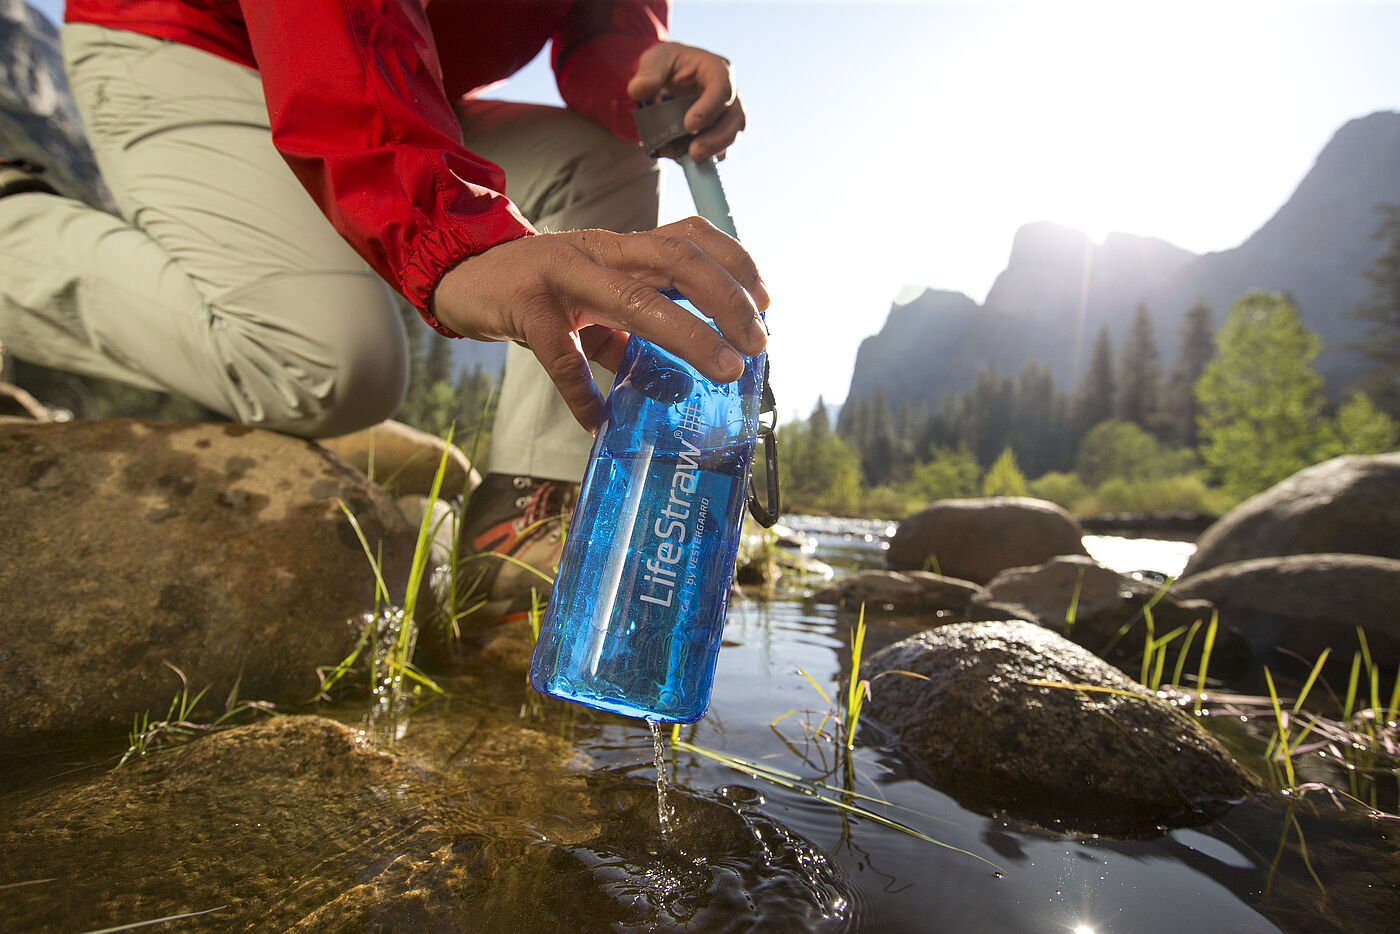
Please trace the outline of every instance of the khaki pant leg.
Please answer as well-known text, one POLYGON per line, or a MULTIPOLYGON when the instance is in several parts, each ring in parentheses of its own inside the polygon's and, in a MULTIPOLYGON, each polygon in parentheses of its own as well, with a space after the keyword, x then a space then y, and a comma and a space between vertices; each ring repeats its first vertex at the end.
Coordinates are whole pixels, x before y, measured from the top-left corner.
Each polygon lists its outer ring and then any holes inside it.
POLYGON ((119 205, 119 218, 70 200, 36 193, 0 199, 0 254, 8 258, 0 274, 0 336, 16 356, 63 369, 177 392, 240 421, 313 437, 339 434, 379 422, 396 410, 407 384, 406 338, 390 291, 330 226, 272 146, 264 97, 256 72, 193 48, 117 30, 78 24, 64 27, 63 41, 70 80, 103 176, 119 205))
MULTIPOLYGON (((594 228, 626 232, 655 228, 659 212, 659 167, 634 144, 622 140, 575 113, 560 108, 508 102, 477 100, 458 105, 466 146, 505 169, 508 195, 538 229, 549 232, 594 228)), ((577 482, 582 476, 592 440, 573 418, 541 366, 529 351, 512 343, 509 348, 488 465, 489 472, 577 482)), ((594 364, 594 378, 605 391, 611 385, 612 374, 594 364)))

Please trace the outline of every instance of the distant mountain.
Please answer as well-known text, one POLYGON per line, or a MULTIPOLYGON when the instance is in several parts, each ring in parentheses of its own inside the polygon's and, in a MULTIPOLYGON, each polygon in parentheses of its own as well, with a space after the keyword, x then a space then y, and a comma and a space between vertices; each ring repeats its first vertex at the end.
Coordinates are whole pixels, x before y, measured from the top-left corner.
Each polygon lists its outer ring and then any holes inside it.
POLYGON ((1027 225, 1016 233, 1007 267, 996 280, 983 306, 939 298, 950 293, 929 292, 910 304, 893 306, 883 330, 861 344, 846 403, 857 402, 883 390, 887 399, 936 404, 942 393, 970 388, 979 369, 995 363, 1000 372, 1014 375, 1029 358, 1050 365, 1062 391, 1070 390, 1087 365, 1088 351, 1100 328, 1106 326, 1118 346, 1140 302, 1149 307, 1165 364, 1174 357, 1182 315, 1199 299, 1213 307, 1218 327, 1232 303, 1253 288, 1291 294, 1307 326, 1321 335, 1326 347, 1317 364, 1334 396, 1342 394, 1365 367, 1365 360, 1347 345, 1360 339, 1363 328, 1345 316, 1369 291, 1364 275, 1383 247, 1371 239, 1383 204, 1400 202, 1400 113, 1382 112, 1348 122, 1333 137, 1287 202, 1256 233, 1237 248, 1200 257, 1155 238, 1113 234, 1097 246, 1083 233, 1043 221, 1027 225))
POLYGON ((21 0, 0 0, 0 154, 13 158, 23 157, 47 166, 49 180, 61 191, 98 206, 110 207, 111 200, 85 139, 83 127, 64 72, 56 28, 41 14, 21 0))
POLYGON ((1387 203, 1400 203, 1400 113, 1382 112, 1348 122, 1334 135, 1288 201, 1261 228, 1237 248, 1200 257, 1163 284, 1148 291, 1144 298, 1157 316, 1160 338, 1163 325, 1170 325, 1173 339, 1182 311, 1199 298, 1216 309, 1218 324, 1236 298, 1255 287, 1289 294, 1298 306, 1306 325, 1321 336, 1325 347, 1316 364, 1334 394, 1341 393, 1365 368, 1365 359, 1347 346, 1362 339, 1366 325, 1346 316, 1370 291, 1365 276, 1384 246, 1371 239, 1380 219, 1376 209, 1387 203))
POLYGON ((1045 221, 1023 226, 1015 236, 1007 268, 996 278, 984 305, 1037 328, 1036 343, 1022 347, 1052 368, 1058 382, 1076 378, 1100 326, 1108 324, 1116 342, 1145 291, 1170 280, 1197 256, 1159 239, 1110 233, 1101 244, 1094 244, 1086 234, 1045 221), (1040 339, 1046 333, 1053 335, 1046 343, 1040 339))
POLYGON ((979 370, 995 364, 1000 372, 1014 374, 1020 370, 1028 349, 1048 339, 1048 333, 1037 324, 977 304, 973 299, 959 292, 927 290, 909 302, 893 306, 881 332, 864 340, 859 348, 844 411, 853 411, 850 403, 873 397, 881 389, 892 404, 901 400, 935 409, 943 394, 965 388, 974 382, 979 370), (977 348, 975 353, 962 353, 961 348, 977 348))

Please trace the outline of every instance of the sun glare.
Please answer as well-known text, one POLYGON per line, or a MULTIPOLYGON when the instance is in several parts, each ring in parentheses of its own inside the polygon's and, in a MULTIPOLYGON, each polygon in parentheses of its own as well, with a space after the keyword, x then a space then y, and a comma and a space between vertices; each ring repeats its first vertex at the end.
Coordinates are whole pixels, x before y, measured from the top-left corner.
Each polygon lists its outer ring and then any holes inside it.
POLYGON ((968 121, 978 126, 981 156, 993 153, 980 173, 1000 201, 1024 216, 1021 220, 1048 219, 1083 230, 1099 243, 1111 231, 1170 237, 1198 225, 1205 207, 1230 194, 1231 179, 1222 176, 1210 139, 1220 137, 1212 121, 1220 95, 1245 97, 1259 77, 1239 65, 1242 38, 1257 28, 1255 7, 1226 4, 1210 9, 1195 5, 1115 2, 1013 7, 995 63, 977 76, 982 86, 965 107, 968 121), (989 113, 987 101, 1000 102, 989 113))

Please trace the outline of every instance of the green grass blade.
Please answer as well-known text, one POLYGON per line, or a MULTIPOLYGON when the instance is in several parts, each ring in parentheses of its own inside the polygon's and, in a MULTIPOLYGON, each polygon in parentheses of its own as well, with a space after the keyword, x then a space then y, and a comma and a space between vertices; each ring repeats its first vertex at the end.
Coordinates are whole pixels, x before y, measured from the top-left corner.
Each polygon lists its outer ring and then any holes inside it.
POLYGON ((1350 673, 1347 695, 1342 710, 1342 716, 1344 721, 1350 722, 1355 711, 1355 703, 1359 682, 1359 678, 1362 660, 1361 654, 1358 650, 1353 656, 1353 661, 1350 673))
POLYGON ((1295 714, 1300 710, 1305 700, 1317 679, 1331 651, 1330 647, 1323 650, 1315 662, 1311 671, 1300 691, 1292 709, 1295 714))
POLYGON ((834 706, 830 697, 817 681, 802 667, 799 667, 795 670, 800 674, 816 689, 829 706, 834 706))
POLYGON ((215 908, 169 916, 86 932, 84 934, 113 934, 161 924, 193 918, 227 909, 227 904, 215 908))
POLYGON ((1080 566, 1072 593, 1071 600, 1067 608, 1065 616, 1065 635, 1068 636, 1076 621, 1079 601, 1086 568, 1080 566))
POLYGON ((1264 671, 1267 685, 1272 705, 1275 715, 1278 734, 1277 755, 1282 758, 1286 772, 1288 787, 1294 787, 1296 783, 1293 767, 1289 736, 1288 722, 1282 709, 1278 694, 1269 668, 1265 666, 1264 671))
POLYGON ((1202 655, 1197 677, 1197 693, 1194 705, 1194 713, 1199 714, 1201 710, 1210 658, 1214 645, 1218 624, 1218 611, 1213 611, 1210 622, 1207 628, 1202 655))
POLYGON ((1202 619, 1197 619, 1190 626, 1184 643, 1178 654, 1177 660, 1173 671, 1172 684, 1179 687, 1187 658, 1195 637, 1202 624, 1202 619))

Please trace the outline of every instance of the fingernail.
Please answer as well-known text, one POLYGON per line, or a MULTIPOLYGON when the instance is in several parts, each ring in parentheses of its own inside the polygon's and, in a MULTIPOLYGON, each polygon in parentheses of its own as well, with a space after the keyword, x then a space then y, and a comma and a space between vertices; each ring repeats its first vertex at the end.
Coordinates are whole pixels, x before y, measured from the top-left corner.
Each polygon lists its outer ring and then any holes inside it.
POLYGON ((755 298, 760 310, 766 310, 771 303, 771 296, 761 275, 756 279, 755 286, 755 291, 751 293, 755 298))
POLYGON ((727 372, 742 371, 744 364, 743 358, 734 348, 726 344, 721 347, 717 355, 717 361, 721 370, 727 372))

